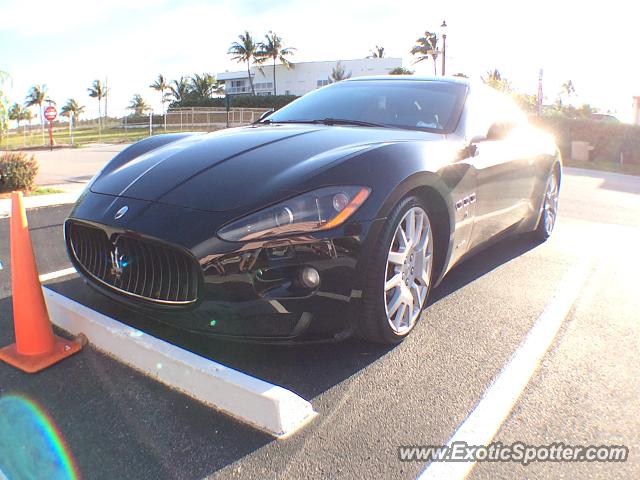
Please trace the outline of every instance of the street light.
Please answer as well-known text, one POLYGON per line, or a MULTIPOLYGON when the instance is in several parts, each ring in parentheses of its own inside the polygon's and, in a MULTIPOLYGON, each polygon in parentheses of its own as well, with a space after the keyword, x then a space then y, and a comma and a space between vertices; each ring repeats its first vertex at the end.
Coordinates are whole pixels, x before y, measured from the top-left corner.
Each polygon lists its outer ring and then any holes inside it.
POLYGON ((446 36, 447 26, 446 21, 443 20, 443 21, 440 27, 441 35, 443 40, 442 55, 442 60, 441 75, 445 77, 446 51, 446 36))

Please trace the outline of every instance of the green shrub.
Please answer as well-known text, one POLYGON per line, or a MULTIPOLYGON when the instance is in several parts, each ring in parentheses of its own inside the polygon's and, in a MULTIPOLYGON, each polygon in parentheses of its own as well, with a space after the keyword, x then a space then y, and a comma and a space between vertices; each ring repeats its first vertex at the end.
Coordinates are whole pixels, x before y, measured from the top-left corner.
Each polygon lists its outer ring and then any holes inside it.
POLYGON ((544 116, 542 117, 531 117, 531 122, 554 135, 564 158, 570 158, 572 141, 587 141, 594 147, 590 159, 597 162, 620 162, 620 154, 624 155, 625 163, 640 163, 640 126, 618 123, 612 123, 588 119, 572 119, 560 116, 544 116))
POLYGON ((6 152, 0 156, 0 193, 8 192, 20 190, 31 190, 33 186, 35 178, 38 172, 39 166, 33 155, 29 156, 22 152, 6 152))
MULTIPOLYGON (((278 109, 286 105, 299 97, 292 95, 279 95, 275 96, 267 95, 263 96, 255 95, 229 95, 230 108, 273 108, 278 109)), ((225 97, 216 97, 203 100, 193 100, 188 98, 180 102, 173 102, 170 108, 193 107, 226 107, 225 97)))

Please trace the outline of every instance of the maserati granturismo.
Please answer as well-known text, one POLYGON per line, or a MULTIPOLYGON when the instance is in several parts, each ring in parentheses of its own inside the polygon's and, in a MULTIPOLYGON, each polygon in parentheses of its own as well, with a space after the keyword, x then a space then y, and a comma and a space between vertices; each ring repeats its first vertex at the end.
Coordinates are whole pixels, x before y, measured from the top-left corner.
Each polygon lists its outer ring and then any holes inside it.
POLYGON ((560 154, 552 137, 533 128, 511 100, 483 84, 457 78, 423 78, 411 76, 356 77, 311 92, 249 126, 225 129, 209 133, 178 133, 153 136, 132 145, 118 154, 90 181, 65 223, 65 239, 72 263, 91 286, 145 318, 201 334, 252 341, 293 342, 339 340, 354 334, 373 342, 398 343, 413 330, 421 316, 431 290, 452 267, 507 234, 530 234, 544 241, 554 229, 562 170, 560 154))

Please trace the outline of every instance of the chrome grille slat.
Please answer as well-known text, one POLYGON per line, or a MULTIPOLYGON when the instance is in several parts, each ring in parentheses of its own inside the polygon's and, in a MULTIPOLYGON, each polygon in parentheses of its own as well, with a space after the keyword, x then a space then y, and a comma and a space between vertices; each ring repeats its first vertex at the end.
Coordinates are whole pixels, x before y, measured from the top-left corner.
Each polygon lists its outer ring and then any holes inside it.
POLYGON ((100 228, 69 220, 67 227, 67 239, 73 256, 87 274, 95 280, 125 294, 164 304, 186 304, 194 302, 197 298, 198 273, 196 262, 183 251, 128 234, 114 234, 110 240, 106 232, 100 228), (118 262, 115 266, 112 257, 116 249, 118 262))

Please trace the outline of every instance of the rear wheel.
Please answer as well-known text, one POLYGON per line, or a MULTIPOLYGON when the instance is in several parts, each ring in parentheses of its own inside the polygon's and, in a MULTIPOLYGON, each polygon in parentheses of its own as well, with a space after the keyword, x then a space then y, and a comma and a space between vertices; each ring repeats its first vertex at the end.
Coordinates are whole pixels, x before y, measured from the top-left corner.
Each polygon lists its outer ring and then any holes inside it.
POLYGON ((364 307, 360 325, 360 332, 363 337, 374 342, 390 344, 398 343, 413 330, 425 305, 430 289, 433 264, 433 237, 432 226, 427 209, 418 197, 407 197, 396 206, 390 215, 377 243, 377 248, 370 261, 363 296, 364 307))
POLYGON ((557 169, 554 168, 549 177, 545 191, 543 200, 541 216, 535 231, 534 232, 534 236, 540 240, 544 241, 550 236, 556 223, 558 208, 559 182, 559 177, 557 169))

